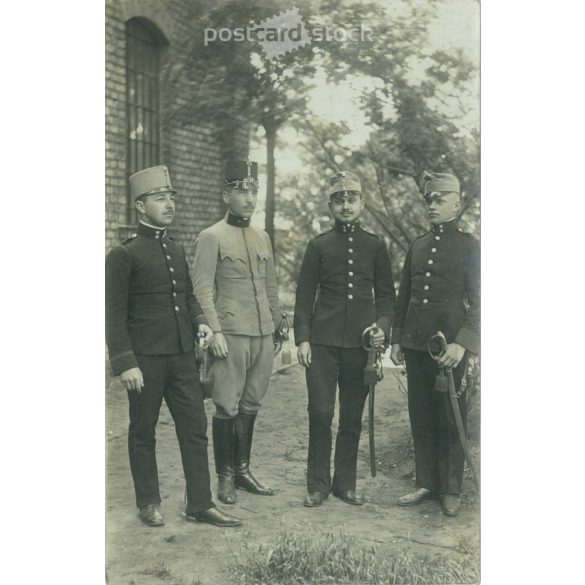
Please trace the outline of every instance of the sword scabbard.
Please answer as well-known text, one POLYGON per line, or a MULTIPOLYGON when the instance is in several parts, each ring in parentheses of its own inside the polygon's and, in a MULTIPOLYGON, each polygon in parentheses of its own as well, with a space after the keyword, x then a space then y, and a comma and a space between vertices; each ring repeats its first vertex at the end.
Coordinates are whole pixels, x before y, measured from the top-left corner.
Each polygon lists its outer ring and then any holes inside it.
POLYGON ((368 410, 369 446, 370 464, 371 476, 375 477, 377 472, 376 465, 375 447, 374 430, 374 413, 375 391, 375 384, 369 386, 368 403, 368 410))

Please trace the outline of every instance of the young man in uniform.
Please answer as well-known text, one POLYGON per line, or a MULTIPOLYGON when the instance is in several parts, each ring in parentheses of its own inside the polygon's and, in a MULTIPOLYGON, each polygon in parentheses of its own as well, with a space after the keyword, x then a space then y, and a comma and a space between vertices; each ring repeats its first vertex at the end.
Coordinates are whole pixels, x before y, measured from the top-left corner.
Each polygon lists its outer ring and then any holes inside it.
MULTIPOLYGON (((426 176, 424 198, 431 230, 414 241, 405 259, 396 309, 396 316, 392 334, 391 360, 398 365, 405 359, 408 379, 408 405, 414 444, 416 472, 416 490, 399 499, 399 505, 414 505, 430 497, 440 494, 443 512, 449 516, 454 516, 459 512, 461 485, 463 476, 464 456, 456 428, 447 413, 451 407, 447 393, 435 391, 435 380, 439 367, 452 367, 457 393, 465 370, 468 352, 475 353, 479 350, 479 328, 480 262, 479 243, 469 235, 458 230, 456 218, 461 205, 459 180, 454 176, 446 173, 431 173, 426 176), (439 330, 447 337, 447 349, 438 363, 428 354, 427 343, 439 330)), ((462 419, 466 421, 466 398, 464 393, 458 400, 462 419)))
POLYGON ((213 443, 218 484, 218 499, 227 504, 234 504, 236 500, 236 487, 258 495, 273 495, 273 490, 264 485, 253 476, 249 468, 255 420, 268 386, 272 369, 274 345, 273 336, 278 325, 280 313, 274 262, 270 240, 266 232, 249 224, 257 202, 257 162, 233 161, 227 164, 223 197, 228 208, 225 218, 200 233, 196 242, 194 268, 194 290, 213 333, 209 346, 213 359, 209 372, 212 383, 212 399, 216 409, 213 419, 213 443))
POLYGON ((211 523, 222 527, 239 525, 242 521, 215 508, 211 498, 207 450, 207 423, 194 355, 194 340, 198 330, 208 332, 193 292, 184 250, 165 231, 175 215, 175 191, 172 187, 167 167, 160 165, 137 172, 130 177, 130 190, 140 219, 137 234, 110 252, 106 265, 106 335, 110 361, 114 374, 119 375, 128 393, 130 422, 128 436, 129 457, 140 518, 148 526, 160 526, 164 524, 160 508, 160 497, 155 449, 155 430, 163 397, 175 422, 187 487, 187 506, 185 515, 188 520, 211 523))
POLYGON ((318 507, 331 492, 348 504, 361 505, 364 500, 355 492, 358 444, 360 439, 362 414, 368 390, 363 381, 364 369, 367 363, 367 354, 363 347, 362 332, 375 322, 378 328, 371 340, 372 345, 382 345, 389 334, 395 298, 392 271, 384 240, 360 227, 359 218, 365 205, 358 177, 351 172, 340 172, 331 177, 328 192, 330 209, 335 221, 333 229, 318 236, 310 241, 305 252, 297 287, 294 317, 294 329, 299 361, 305 368, 308 389, 309 439, 307 474, 307 494, 304 504, 309 507, 318 507), (334 477, 331 481, 330 462, 332 443, 331 427, 338 383, 340 404, 339 427, 336 441, 334 477))

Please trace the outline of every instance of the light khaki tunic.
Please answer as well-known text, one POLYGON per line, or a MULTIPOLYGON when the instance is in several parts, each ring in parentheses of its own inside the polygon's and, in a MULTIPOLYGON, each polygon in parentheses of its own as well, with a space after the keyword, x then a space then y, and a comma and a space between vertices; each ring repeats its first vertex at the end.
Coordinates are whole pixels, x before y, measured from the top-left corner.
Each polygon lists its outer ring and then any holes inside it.
POLYGON ((272 334, 279 322, 280 314, 274 261, 270 241, 267 233, 253 226, 239 227, 228 224, 224 219, 201 232, 196 240, 194 265, 192 270, 195 295, 212 330, 234 335, 261 336, 272 334))

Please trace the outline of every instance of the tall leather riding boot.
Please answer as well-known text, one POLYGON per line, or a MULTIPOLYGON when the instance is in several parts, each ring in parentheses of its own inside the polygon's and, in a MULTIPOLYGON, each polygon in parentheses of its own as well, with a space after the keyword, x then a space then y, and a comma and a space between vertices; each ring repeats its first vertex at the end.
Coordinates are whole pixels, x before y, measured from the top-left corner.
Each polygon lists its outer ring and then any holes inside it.
POLYGON ((218 481, 217 496, 220 501, 226 504, 235 504, 236 500, 236 495, 234 481, 234 418, 228 419, 223 419, 214 417, 212 423, 213 444, 216 470, 218 481))
POLYGON ((273 495, 274 493, 272 489, 262 484, 254 478, 249 469, 253 432, 256 414, 249 414, 239 413, 235 418, 235 486, 257 495, 273 495))

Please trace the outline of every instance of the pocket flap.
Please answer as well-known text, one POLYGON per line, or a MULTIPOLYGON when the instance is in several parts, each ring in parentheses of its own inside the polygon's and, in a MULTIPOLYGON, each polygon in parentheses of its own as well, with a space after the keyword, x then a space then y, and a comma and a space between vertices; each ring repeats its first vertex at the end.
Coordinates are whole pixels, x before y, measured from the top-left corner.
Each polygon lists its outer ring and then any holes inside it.
POLYGON ((243 251, 236 248, 232 246, 221 246, 219 251, 221 260, 228 259, 234 261, 240 260, 244 262, 246 259, 243 251))
POLYGON ((267 261, 270 255, 268 249, 258 249, 257 251, 257 255, 260 260, 267 261))

